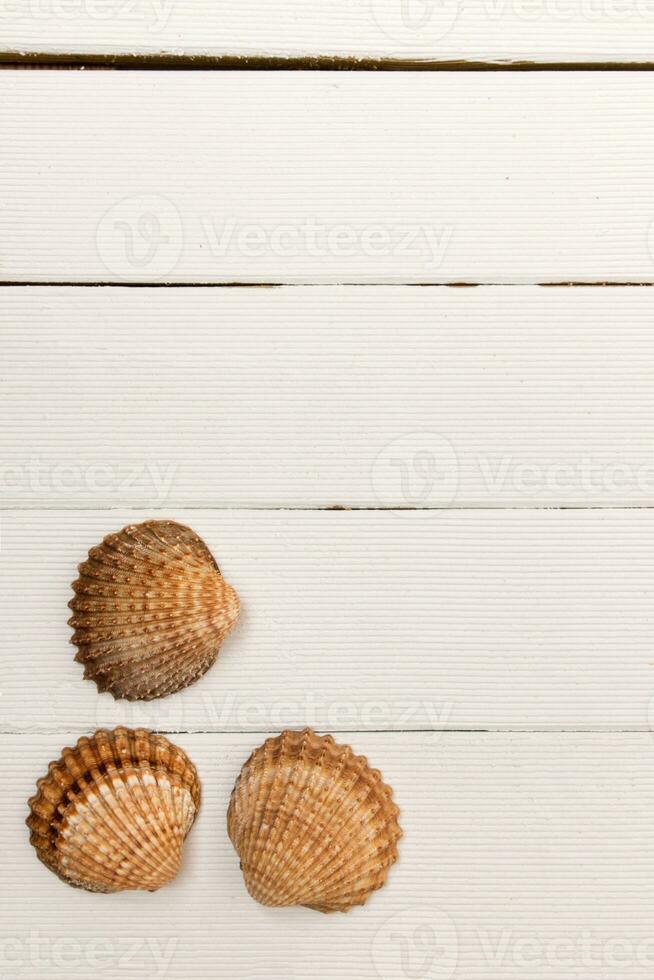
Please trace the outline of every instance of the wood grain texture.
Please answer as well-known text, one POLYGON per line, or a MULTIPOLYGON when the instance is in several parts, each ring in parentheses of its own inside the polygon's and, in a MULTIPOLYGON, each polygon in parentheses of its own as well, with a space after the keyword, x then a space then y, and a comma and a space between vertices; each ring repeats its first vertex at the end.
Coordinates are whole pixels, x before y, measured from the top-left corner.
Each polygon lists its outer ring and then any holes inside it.
MULTIPOLYGON (((8 887, 0 903, 0 979, 83 977, 263 980, 469 980, 650 978, 654 961, 652 848, 654 449, 652 290, 544 289, 533 282, 654 281, 652 74, 31 73, 0 71, 0 282, 316 283, 304 289, 87 289, 8 286, 1 290, 0 589, 5 601, 0 630, 0 846, 8 887), (347 917, 257 907, 248 897, 224 826, 229 793, 242 762, 267 733, 304 725, 337 732, 381 769, 402 810, 402 853, 385 889, 347 917), (242 619, 213 669, 196 685, 159 703, 115 702, 82 679, 66 623, 76 566, 106 533, 157 514, 183 521, 201 533, 243 601, 242 619), (203 779, 204 803, 179 880, 155 894, 93 896, 66 888, 37 863, 23 823, 35 780, 79 733, 124 722, 165 730, 191 755, 203 779), (395 283, 517 283, 473 290, 415 289, 395 283)), ((651 61, 645 6, 545 6, 531 15, 519 3, 404 8, 389 1, 271 6, 133 4, 99 11, 89 3, 42 9, 22 1, 0 12, 3 51, 384 57, 651 61)))
POLYGON ((651 505, 654 501, 654 394, 652 386, 654 295, 651 289, 435 288, 126 289, 20 288, 0 290, 4 373, 0 435, 0 496, 4 506, 54 508, 135 506, 358 507, 498 507, 651 505))
POLYGON ((456 60, 562 62, 651 62, 652 54, 649 40, 654 12, 647 0, 544 0, 536 3, 525 0, 447 0, 443 4, 401 3, 397 0, 275 0, 263 6, 252 0, 186 0, 136 0, 130 3, 120 0, 98 4, 88 0, 13 0, 4 4, 1 14, 3 51, 57 55, 76 54, 204 56, 385 58, 437 62, 456 60))
POLYGON ((4 926, 0 942, 4 976, 31 979, 99 974, 109 980, 126 977, 203 979, 218 975, 257 980, 396 980, 432 962, 432 977, 469 977, 475 980, 521 980, 538 972, 558 980, 614 980, 618 976, 650 978, 654 954, 651 910, 654 899, 654 860, 650 844, 654 786, 650 734, 450 734, 437 738, 420 734, 392 735, 356 733, 341 738, 369 757, 395 791, 405 835, 386 887, 372 897, 367 906, 344 915, 323 916, 304 909, 263 909, 248 897, 225 827, 229 793, 242 763, 263 735, 178 735, 175 740, 192 756, 203 780, 203 807, 186 845, 183 869, 174 883, 158 892, 96 896, 66 887, 37 862, 23 823, 35 780, 73 735, 0 738, 3 792, 0 804, 3 869, 12 889, 3 889, 4 926))
POLYGON ((121 722, 174 731, 274 730, 289 726, 349 730, 464 729, 648 729, 653 709, 654 510, 456 511, 424 517, 418 512, 297 512, 187 511, 172 509, 165 515, 191 525, 205 540, 242 602, 241 619, 213 668, 199 682, 178 695, 154 702, 114 702, 109 694, 99 695, 74 658, 67 608, 77 564, 106 533, 150 516, 139 511, 8 513, 3 516, 0 579, 5 605, 0 631, 3 654, 1 711, 4 731, 77 731, 121 722))
POLYGON ((0 275, 4 281, 324 283, 654 281, 654 263, 648 241, 654 208, 650 202, 654 136, 648 123, 654 91, 652 73, 417 74, 413 73, 245 72, 4 72, 0 73, 0 199, 3 203, 0 275))

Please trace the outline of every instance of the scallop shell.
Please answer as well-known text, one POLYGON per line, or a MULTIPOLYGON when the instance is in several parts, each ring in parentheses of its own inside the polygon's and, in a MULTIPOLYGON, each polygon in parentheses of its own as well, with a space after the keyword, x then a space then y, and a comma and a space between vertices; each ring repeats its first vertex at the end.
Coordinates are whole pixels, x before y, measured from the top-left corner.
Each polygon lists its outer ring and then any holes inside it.
POLYGON ((60 759, 50 764, 47 775, 37 781, 37 792, 28 802, 31 812, 26 822, 31 831, 30 840, 42 862, 67 883, 94 892, 110 892, 138 889, 153 891, 173 880, 180 867, 183 843, 193 823, 200 805, 200 785, 195 767, 184 752, 162 736, 140 729, 117 728, 111 732, 99 730, 91 738, 81 737, 74 748, 64 748, 60 759))
POLYGON ((382 782, 381 774, 370 767, 365 757, 355 755, 350 747, 336 744, 331 734, 320 737, 308 728, 301 732, 284 731, 255 750, 244 765, 232 793, 227 818, 229 836, 239 856, 246 886, 252 897, 266 906, 302 905, 322 912, 345 911, 366 901, 370 893, 384 885, 390 867, 397 859, 397 842, 402 833, 397 820, 399 809, 392 801, 392 790, 382 782))
POLYGON ((115 698, 150 700, 173 693, 197 681, 215 662, 220 646, 239 616, 239 599, 234 589, 225 582, 209 549, 193 530, 171 521, 149 521, 107 536, 100 545, 89 550, 89 559, 79 566, 80 577, 72 584, 75 595, 68 605, 74 611, 69 623, 75 631, 71 641, 79 648, 75 659, 85 665, 84 677, 94 680, 100 692, 109 690, 115 698))

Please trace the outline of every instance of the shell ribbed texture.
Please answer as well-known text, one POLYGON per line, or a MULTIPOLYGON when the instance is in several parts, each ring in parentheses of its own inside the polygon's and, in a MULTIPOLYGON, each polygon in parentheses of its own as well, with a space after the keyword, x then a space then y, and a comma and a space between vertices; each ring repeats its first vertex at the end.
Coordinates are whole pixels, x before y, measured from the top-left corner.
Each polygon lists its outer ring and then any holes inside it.
POLYGON ((299 732, 286 731, 257 748, 244 765, 233 790, 228 813, 228 833, 240 858, 246 886, 254 899, 267 906, 303 905, 323 912, 342 911, 364 903, 370 894, 384 884, 390 867, 397 857, 397 842, 402 833, 397 820, 399 811, 392 799, 392 790, 382 782, 381 774, 369 766, 365 757, 355 755, 350 747, 336 744, 332 736, 319 736, 309 729, 299 732))
POLYGON ((42 862, 69 884, 95 892, 111 892, 136 889, 154 891, 174 878, 180 867, 183 843, 194 821, 200 805, 200 785, 195 767, 184 752, 165 738, 142 729, 131 730, 120 727, 111 732, 99 730, 91 738, 81 737, 74 748, 65 748, 60 758, 49 765, 47 775, 37 781, 37 792, 28 802, 30 814, 26 822, 31 831, 30 840, 42 862))
POLYGON ((75 659, 84 664, 84 677, 94 680, 100 691, 110 691, 115 698, 150 700, 179 691, 200 678, 215 663, 221 644, 239 616, 239 599, 234 589, 225 582, 209 549, 198 535, 188 528, 171 521, 150 521, 128 526, 90 550, 88 560, 79 566, 79 578, 72 584, 75 595, 68 605, 74 612, 68 623, 75 629, 71 642, 79 648, 75 659))

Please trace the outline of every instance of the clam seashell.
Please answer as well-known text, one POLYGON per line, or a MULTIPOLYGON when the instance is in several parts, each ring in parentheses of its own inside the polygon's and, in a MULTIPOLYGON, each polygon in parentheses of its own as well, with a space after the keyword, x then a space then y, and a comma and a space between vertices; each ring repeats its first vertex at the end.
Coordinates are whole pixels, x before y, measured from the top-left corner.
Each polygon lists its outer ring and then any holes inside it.
POLYGON ((81 737, 74 748, 64 748, 60 759, 49 765, 47 775, 37 781, 37 792, 28 802, 31 812, 26 822, 31 831, 30 840, 42 862, 67 883, 94 892, 111 892, 136 889, 153 891, 173 880, 180 867, 183 843, 195 819, 200 803, 200 785, 195 767, 184 752, 162 736, 140 729, 117 728, 111 732, 99 730, 91 738, 81 737))
POLYGON ((75 631, 71 641, 79 648, 75 659, 85 665, 84 677, 94 680, 100 692, 109 690, 115 698, 150 700, 171 694, 194 683, 213 665, 223 640, 237 621, 240 602, 234 589, 225 582, 209 549, 194 531, 172 521, 148 521, 108 535, 100 545, 89 550, 89 559, 79 566, 80 577, 72 584, 75 595, 68 605, 74 611, 69 623, 75 631))
POLYGON ((397 859, 397 842, 402 833, 397 820, 399 809, 392 801, 392 790, 382 782, 381 774, 370 767, 365 757, 355 755, 350 747, 336 744, 332 736, 319 736, 309 729, 299 732, 285 731, 257 748, 243 766, 231 796, 227 819, 229 836, 239 856, 246 886, 252 897, 266 906, 303 905, 322 912, 345 911, 366 901, 370 893, 384 885, 390 865, 397 859))

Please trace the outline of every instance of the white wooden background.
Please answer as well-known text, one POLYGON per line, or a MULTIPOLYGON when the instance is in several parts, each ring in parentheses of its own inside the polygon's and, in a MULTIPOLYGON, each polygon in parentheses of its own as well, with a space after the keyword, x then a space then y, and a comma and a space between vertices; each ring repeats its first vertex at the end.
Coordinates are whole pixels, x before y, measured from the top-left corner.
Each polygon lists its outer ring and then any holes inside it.
POLYGON ((8 55, 158 55, 198 57, 399 59, 420 62, 481 61, 499 63, 531 62, 535 63, 652 62, 651 32, 654 19, 652 0, 466 0, 443 0, 437 3, 424 0, 290 0, 130 0, 7 0, 0 9, 3 48, 8 55))
POLYGON ((4 71, 0 76, 0 110, 3 236, 0 245, 0 276, 8 282, 425 283, 654 282, 654 199, 650 191, 654 163, 654 129, 649 125, 654 97, 654 73, 470 72, 56 72, 4 71))
POLYGON ((0 58, 123 56, 342 58, 587 65, 574 72, 0 71, 0 592, 3 597, 0 697, 0 848, 6 885, 0 898, 0 980, 101 977, 170 980, 525 980, 650 980, 654 963, 654 739, 654 293, 654 74, 592 68, 651 62, 651 7, 643 0, 506 1, 402 5, 392 0, 78 2, 17 0, 0 6, 0 58), (368 755, 395 790, 405 835, 386 887, 346 917, 258 907, 245 891, 225 825, 229 793, 243 760, 270 733, 308 723, 368 755), (196 686, 161 702, 126 704, 97 693, 73 659, 67 605, 77 564, 105 533, 157 514, 189 523, 204 537, 243 602, 242 619, 215 666, 196 686), (122 722, 164 730, 193 756, 203 780, 203 805, 178 880, 156 894, 97 896, 67 888, 37 863, 24 826, 27 798, 50 760, 83 733, 122 722))

